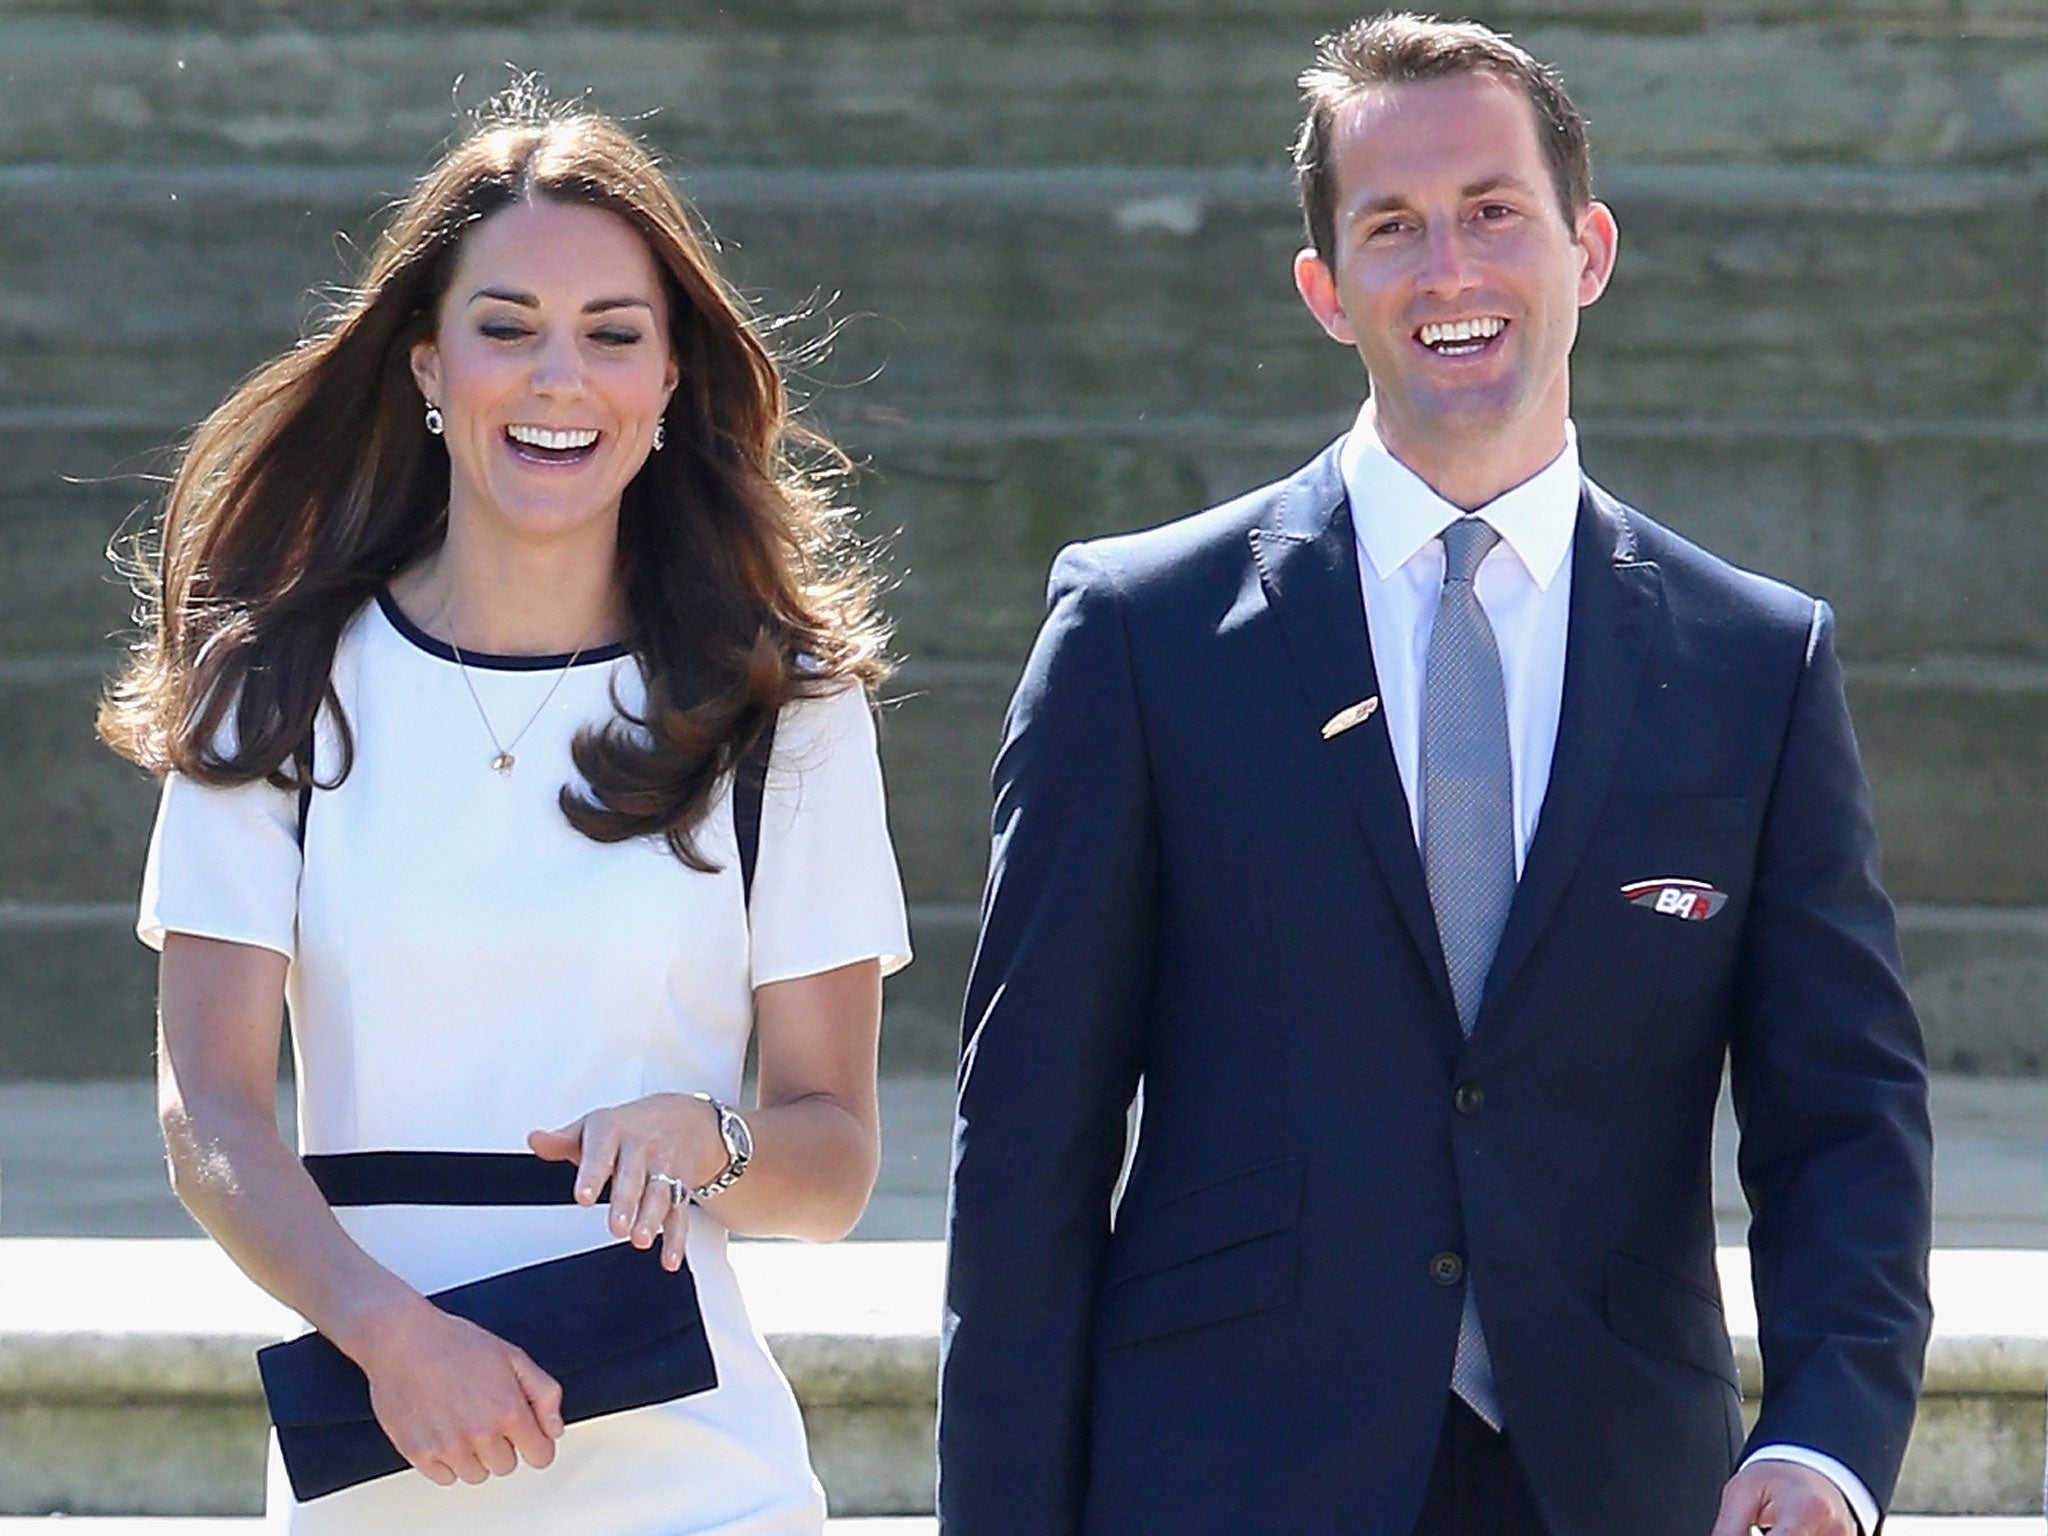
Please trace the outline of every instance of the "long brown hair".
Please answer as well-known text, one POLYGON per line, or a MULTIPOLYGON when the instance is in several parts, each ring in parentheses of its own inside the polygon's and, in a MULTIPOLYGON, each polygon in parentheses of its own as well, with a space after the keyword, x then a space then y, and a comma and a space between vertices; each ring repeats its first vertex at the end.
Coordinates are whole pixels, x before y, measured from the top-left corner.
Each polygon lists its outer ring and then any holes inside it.
POLYGON ((143 635, 99 706, 98 732, 116 752, 145 768, 227 785, 262 778, 284 788, 302 788, 312 772, 303 755, 323 700, 340 727, 342 761, 319 766, 323 786, 340 783, 355 748, 330 677, 342 629, 386 581, 433 550, 445 535, 450 471, 445 449, 426 432, 409 350, 431 334, 465 234, 496 211, 530 199, 596 206, 622 217, 643 236, 661 271, 680 382, 664 414, 668 443, 624 489, 616 553, 632 650, 646 681, 645 717, 620 716, 578 736, 573 758, 588 787, 563 786, 560 805, 573 826, 599 842, 659 833, 692 867, 707 868, 692 839, 716 789, 785 701, 855 681, 872 690, 888 672, 873 571, 828 488, 847 462, 827 441, 793 422, 781 377, 753 316, 715 269, 695 217, 642 145, 613 121, 587 109, 553 107, 524 83, 487 106, 475 129, 419 180, 375 246, 364 277, 329 324, 241 384, 191 437, 156 521, 127 554, 143 635))

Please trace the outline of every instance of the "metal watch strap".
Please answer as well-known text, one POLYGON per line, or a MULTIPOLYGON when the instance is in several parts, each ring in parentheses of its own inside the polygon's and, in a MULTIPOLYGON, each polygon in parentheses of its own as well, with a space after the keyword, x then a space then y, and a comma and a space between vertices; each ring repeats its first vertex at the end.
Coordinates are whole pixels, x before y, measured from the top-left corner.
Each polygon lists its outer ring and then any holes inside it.
POLYGON ((715 1196, 735 1185, 744 1173, 751 1159, 751 1147, 742 1147, 733 1129, 733 1122, 739 1122, 743 1134, 746 1129, 736 1110, 709 1094, 700 1092, 691 1096, 713 1107, 717 1117, 720 1136, 727 1152, 727 1163, 724 1169, 709 1182, 692 1190, 690 1199, 699 1203, 715 1196))

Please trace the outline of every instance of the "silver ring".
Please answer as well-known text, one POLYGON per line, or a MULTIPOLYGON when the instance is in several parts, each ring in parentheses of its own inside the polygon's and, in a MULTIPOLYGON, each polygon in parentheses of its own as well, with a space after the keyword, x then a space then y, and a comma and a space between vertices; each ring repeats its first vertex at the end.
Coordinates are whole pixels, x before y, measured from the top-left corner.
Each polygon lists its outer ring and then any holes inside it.
POLYGON ((687 1196, 687 1187, 684 1181, 677 1177, 660 1173, 650 1173, 648 1177, 648 1183, 666 1187, 673 1204, 682 1204, 687 1196))

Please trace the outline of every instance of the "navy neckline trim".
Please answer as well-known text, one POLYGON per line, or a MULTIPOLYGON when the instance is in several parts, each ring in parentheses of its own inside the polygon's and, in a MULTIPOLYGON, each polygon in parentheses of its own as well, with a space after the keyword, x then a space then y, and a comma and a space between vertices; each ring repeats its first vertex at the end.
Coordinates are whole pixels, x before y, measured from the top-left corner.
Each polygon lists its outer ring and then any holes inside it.
POLYGON ((581 653, 558 653, 550 655, 514 655, 465 650, 458 658, 453 647, 421 630, 399 606, 386 587, 379 586, 375 596, 380 610, 400 636, 417 648, 444 661, 481 669, 521 672, 563 669, 570 664, 572 654, 577 667, 615 661, 629 653, 623 642, 585 648, 581 653))

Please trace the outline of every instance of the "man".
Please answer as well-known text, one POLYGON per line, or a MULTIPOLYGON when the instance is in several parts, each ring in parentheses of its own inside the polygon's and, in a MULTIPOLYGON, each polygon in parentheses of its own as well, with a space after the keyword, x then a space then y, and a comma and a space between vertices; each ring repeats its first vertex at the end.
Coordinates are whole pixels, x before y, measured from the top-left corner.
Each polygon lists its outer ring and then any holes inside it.
POLYGON ((1383 16, 1323 42, 1296 161, 1310 238, 1294 276, 1315 319, 1364 359, 1371 395, 1352 432, 1291 478, 1179 523, 1064 551, 996 769, 995 841, 961 1067, 939 1433, 941 1529, 951 1536, 1316 1533, 1596 1536, 1840 1536, 1873 1529, 1897 1479, 1927 1340, 1930 1151, 1924 1072, 1825 605, 1714 560, 1581 478, 1569 415, 1569 349, 1615 263, 1615 219, 1591 195, 1582 121, 1552 73, 1485 28, 1383 16), (1715 1270, 1709 1143, 1724 1063, 1733 1076, 1765 1369, 1762 1418, 1746 1442, 1715 1270), (1136 1152, 1115 1209, 1128 1106, 1142 1084, 1136 1152))

